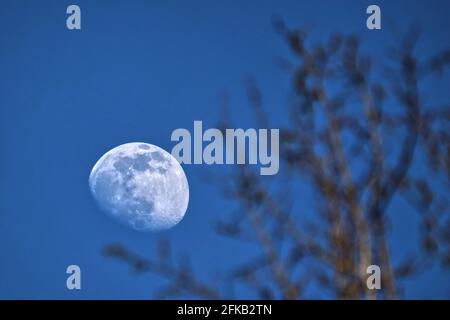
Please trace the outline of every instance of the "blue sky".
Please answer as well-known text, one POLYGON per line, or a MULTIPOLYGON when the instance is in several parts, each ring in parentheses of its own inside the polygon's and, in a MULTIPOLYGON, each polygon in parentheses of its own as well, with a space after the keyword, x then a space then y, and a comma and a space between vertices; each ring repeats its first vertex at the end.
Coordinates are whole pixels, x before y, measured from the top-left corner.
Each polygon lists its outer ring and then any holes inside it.
MULTIPOLYGON (((446 14, 450 8, 449 1, 375 1, 382 7, 383 27, 382 31, 368 31, 365 27, 365 9, 372 1, 262 1, 76 1, 82 12, 82 31, 68 31, 65 25, 67 1, 1 1, 0 6, 0 232, 0 298, 152 298, 152 292, 162 284, 160 278, 150 275, 134 276, 126 265, 102 256, 100 252, 105 245, 118 242, 145 256, 151 257, 156 243, 161 237, 170 240, 176 252, 189 255, 194 269, 206 279, 214 279, 217 270, 225 270, 255 253, 253 247, 217 236, 210 227, 213 221, 228 214, 236 206, 223 198, 219 188, 212 187, 202 179, 205 166, 184 166, 190 185, 190 203, 185 219, 171 231, 153 234, 133 232, 111 220, 98 210, 89 192, 88 178, 92 165, 108 150, 125 142, 146 141, 170 151, 174 144, 169 139, 172 130, 182 127, 192 129, 194 120, 203 120, 205 127, 213 126, 220 118, 219 95, 225 91, 229 93, 233 120, 237 126, 252 127, 254 122, 249 109, 242 80, 245 75, 252 75, 260 86, 274 125, 282 123, 291 79, 274 65, 274 57, 289 55, 284 42, 272 28, 271 17, 278 14, 291 26, 309 26, 317 40, 334 32, 353 32, 364 38, 368 50, 376 53, 395 41, 409 25, 419 23, 424 31, 418 50, 419 54, 426 56, 448 46, 450 23, 446 14), (78 264, 82 271, 82 291, 66 290, 66 266, 78 264)), ((450 298, 450 276, 438 270, 432 270, 405 284, 408 298, 450 298)), ((414 248, 404 237, 416 228, 412 224, 399 226, 392 242, 398 253, 407 247, 414 248)), ((253 297, 243 290, 237 297, 253 297)), ((406 212, 399 203, 396 211, 406 212)))

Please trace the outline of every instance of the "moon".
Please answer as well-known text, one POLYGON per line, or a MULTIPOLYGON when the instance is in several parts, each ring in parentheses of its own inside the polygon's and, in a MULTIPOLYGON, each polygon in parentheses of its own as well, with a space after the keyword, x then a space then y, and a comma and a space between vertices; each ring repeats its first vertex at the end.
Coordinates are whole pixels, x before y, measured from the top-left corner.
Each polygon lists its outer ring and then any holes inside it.
POLYGON ((101 209, 120 222, 138 231, 153 231, 169 229, 178 224, 183 218, 187 209, 189 200, 189 188, 187 179, 181 166, 173 156, 161 148, 151 144, 139 142, 121 144, 107 152, 96 162, 89 176, 89 186, 93 196, 101 209))

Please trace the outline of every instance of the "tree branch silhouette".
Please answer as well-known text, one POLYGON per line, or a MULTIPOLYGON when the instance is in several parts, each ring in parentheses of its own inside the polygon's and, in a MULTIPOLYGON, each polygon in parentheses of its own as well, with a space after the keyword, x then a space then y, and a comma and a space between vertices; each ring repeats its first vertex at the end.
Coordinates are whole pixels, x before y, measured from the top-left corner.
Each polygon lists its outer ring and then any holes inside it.
MULTIPOLYGON (((437 81, 450 63, 450 49, 421 60, 413 53, 420 33, 412 29, 383 62, 363 53, 360 42, 356 36, 331 35, 327 40, 311 44, 306 30, 290 30, 280 18, 275 18, 274 28, 286 42, 294 59, 279 58, 278 65, 292 77, 292 96, 287 110, 290 124, 280 129, 280 156, 289 176, 312 190, 317 203, 316 208, 301 208, 313 213, 312 218, 284 205, 283 195, 275 194, 272 187, 249 166, 239 166, 223 187, 225 193, 238 203, 238 213, 230 216, 228 221, 216 221, 217 233, 235 240, 250 239, 259 249, 258 257, 230 271, 230 280, 245 284, 261 298, 298 299, 308 297, 308 286, 313 282, 339 299, 396 299, 401 293, 399 281, 426 269, 429 264, 439 261, 444 268, 450 267, 450 225, 448 196, 450 176, 450 103, 439 108, 426 104, 420 85, 422 81, 437 81), (421 249, 413 253, 400 264, 394 266, 388 239, 390 219, 394 214, 390 205, 396 199, 406 201, 411 208, 411 214, 419 213, 421 220, 421 249), (373 264, 380 265, 382 272, 382 290, 372 291, 366 287, 366 268, 373 264), (422 170, 411 170, 418 165, 422 170), (287 253, 281 247, 289 249, 287 253)), ((224 296, 217 284, 203 284, 189 271, 132 256, 123 246, 109 246, 105 253, 126 262, 138 271, 155 273, 167 278, 169 285, 163 292, 163 297, 178 296, 181 292, 205 298, 218 298, 224 296)), ((257 124, 262 128, 270 128, 270 117, 263 105, 264 97, 255 80, 247 77, 244 84, 257 124)), ((225 128, 231 125, 228 119, 222 119, 220 127, 225 128)))

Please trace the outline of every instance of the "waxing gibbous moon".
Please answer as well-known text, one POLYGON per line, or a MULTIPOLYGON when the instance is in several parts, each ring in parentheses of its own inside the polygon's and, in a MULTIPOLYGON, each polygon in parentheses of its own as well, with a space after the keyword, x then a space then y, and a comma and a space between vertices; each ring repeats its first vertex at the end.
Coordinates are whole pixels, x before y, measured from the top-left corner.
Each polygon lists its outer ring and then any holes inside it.
POLYGON ((144 231, 152 231, 168 229, 179 223, 184 216, 187 209, 189 198, 189 188, 186 176, 181 166, 173 156, 161 148, 151 144, 137 142, 124 144, 112 149, 102 156, 93 167, 89 177, 89 185, 92 193, 100 208, 112 217, 135 230, 144 231))

